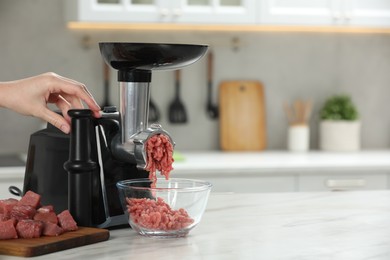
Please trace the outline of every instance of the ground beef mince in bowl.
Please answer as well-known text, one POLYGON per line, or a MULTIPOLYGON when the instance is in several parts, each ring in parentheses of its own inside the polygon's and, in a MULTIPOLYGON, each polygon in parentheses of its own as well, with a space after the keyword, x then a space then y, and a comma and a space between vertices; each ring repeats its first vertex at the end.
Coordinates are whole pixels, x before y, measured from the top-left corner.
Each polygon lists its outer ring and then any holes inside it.
POLYGON ((192 224, 195 221, 190 217, 185 209, 181 208, 177 210, 173 210, 162 198, 158 197, 157 200, 153 199, 145 198, 141 198, 139 199, 135 198, 127 199, 127 211, 131 217, 131 221, 140 226, 147 229, 172 230, 177 230, 185 228, 192 224))
POLYGON ((165 238, 172 237, 182 237, 187 235, 200 221, 205 210, 212 185, 208 182, 198 180, 174 178, 167 179, 163 178, 158 178, 156 182, 149 179, 138 179, 121 181, 116 184, 118 188, 123 208, 131 227, 140 234, 145 236, 165 238), (152 187, 153 182, 156 186, 152 187))

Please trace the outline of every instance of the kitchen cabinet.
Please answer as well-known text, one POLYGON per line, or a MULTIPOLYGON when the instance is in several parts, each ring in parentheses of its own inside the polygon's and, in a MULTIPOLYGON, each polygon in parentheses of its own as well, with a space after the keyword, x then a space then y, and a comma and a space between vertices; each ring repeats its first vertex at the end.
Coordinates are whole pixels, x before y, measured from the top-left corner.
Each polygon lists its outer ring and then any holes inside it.
POLYGON ((261 18, 261 23, 265 24, 294 25, 311 25, 334 26, 373 26, 386 27, 390 26, 390 1, 386 0, 375 0, 371 1, 361 0, 277 0, 261 0, 261 7, 258 11, 261 18))
POLYGON ((67 20, 71 21, 94 22, 133 22, 138 23, 142 22, 149 23, 188 23, 203 24, 208 23, 241 24, 252 24, 256 22, 256 11, 258 2, 251 0, 183 0, 179 1, 159 0, 67 0, 65 2, 66 6, 67 20))
MULTIPOLYGON (((241 173, 233 174, 216 174, 208 173, 203 175, 202 175, 201 179, 209 182, 213 184, 212 191, 217 192, 250 193, 277 192, 296 192, 296 177, 290 174, 284 175, 270 173, 258 175, 241 173)), ((186 174, 184 178, 198 179, 200 175, 190 174, 186 174)), ((173 173, 172 176, 173 177, 183 178, 183 175, 177 175, 173 173)))
POLYGON ((113 23, 109 26, 115 27, 115 23, 148 24, 181 24, 204 25, 248 25, 258 27, 270 25, 322 26, 341 27, 377 27, 390 27, 390 0, 374 0, 370 1, 362 0, 252 0, 184 0, 178 1, 158 0, 64 0, 67 21, 72 22, 101 23, 113 23))
POLYGON ((382 27, 382 26, 386 27, 390 26, 390 1, 386 0, 373 0, 369 1, 365 0, 351 0, 349 1, 345 0, 346 2, 347 15, 349 16, 349 24, 356 26, 377 26, 382 27))
POLYGON ((299 176, 297 184, 298 185, 297 189, 300 191, 337 191, 360 190, 380 190, 389 189, 389 174, 386 172, 372 172, 360 173, 355 171, 351 172, 345 171, 341 172, 336 170, 336 171, 324 173, 317 173, 309 174, 311 173, 302 174, 299 176))
MULTIPOLYGON (((336 171, 338 170, 330 171, 310 172, 300 173, 293 169, 282 174, 276 172, 272 173, 247 174, 239 171, 235 174, 218 174, 208 173, 201 176, 186 173, 185 178, 190 178, 195 179, 200 178, 213 184, 212 192, 218 192, 249 193, 278 192, 299 192, 322 191, 338 191, 361 190, 385 190, 390 188, 389 183, 390 175, 386 172, 374 172, 336 171)), ((184 176, 180 174, 172 174, 173 177, 183 178, 184 176)))
POLYGON ((348 153, 338 153, 315 151, 300 153, 293 153, 285 151, 239 152, 181 152, 183 160, 179 162, 175 162, 173 166, 172 177, 204 179, 214 184, 213 191, 245 193, 250 192, 286 192, 294 191, 298 192, 315 191, 362 190, 390 189, 390 150, 382 151, 364 151, 348 153))

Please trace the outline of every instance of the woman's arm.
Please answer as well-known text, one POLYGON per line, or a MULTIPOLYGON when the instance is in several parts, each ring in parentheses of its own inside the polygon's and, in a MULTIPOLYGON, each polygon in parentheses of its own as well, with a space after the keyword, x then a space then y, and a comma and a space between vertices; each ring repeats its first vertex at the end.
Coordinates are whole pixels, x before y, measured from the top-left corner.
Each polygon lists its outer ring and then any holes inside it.
POLYGON ((0 107, 4 107, 24 115, 28 115, 40 118, 50 123, 61 130, 65 133, 70 133, 70 119, 66 112, 72 108, 83 108, 82 100, 91 109, 95 117, 100 117, 100 108, 84 84, 78 82, 61 76, 51 72, 32 77, 14 81, 4 82, 0 82, 0 107), (62 111, 63 117, 52 111, 47 106, 48 103, 53 103, 62 111))

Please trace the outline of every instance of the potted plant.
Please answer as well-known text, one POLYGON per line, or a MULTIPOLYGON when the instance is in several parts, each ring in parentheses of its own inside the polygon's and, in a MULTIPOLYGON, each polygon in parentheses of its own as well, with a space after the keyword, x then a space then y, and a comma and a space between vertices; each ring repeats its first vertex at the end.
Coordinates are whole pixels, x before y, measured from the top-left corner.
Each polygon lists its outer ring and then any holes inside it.
POLYGON ((320 149, 328 151, 356 151, 360 150, 360 131, 361 125, 358 112, 354 104, 348 95, 336 95, 327 99, 323 107, 320 111, 320 149))

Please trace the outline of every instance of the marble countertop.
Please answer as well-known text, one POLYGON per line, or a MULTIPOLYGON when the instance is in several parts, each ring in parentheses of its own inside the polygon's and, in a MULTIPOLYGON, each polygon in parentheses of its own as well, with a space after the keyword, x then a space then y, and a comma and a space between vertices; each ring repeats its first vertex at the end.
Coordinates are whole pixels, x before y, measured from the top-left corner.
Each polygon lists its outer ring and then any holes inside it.
MULTIPOLYGON (((390 191, 351 191, 345 192, 272 193, 246 194, 211 193, 207 209, 201 222, 186 238, 170 239, 156 239, 140 236, 130 229, 113 230, 108 241, 33 258, 34 260, 53 259, 111 259, 157 259, 161 260, 184 259, 208 259, 213 260, 224 259, 295 259, 299 260, 326 259, 370 259, 374 260, 385 259, 390 259, 390 191)), ((24 258, 5 256, 0 256, 1 260, 18 260, 24 258)))
POLYGON ((220 151, 188 152, 181 152, 183 159, 175 161, 173 175, 178 174, 201 174, 222 173, 225 175, 238 173, 257 174, 275 172, 334 170, 366 171, 381 170, 390 170, 390 150, 365 150, 356 152, 326 152, 320 151, 300 152, 278 151, 248 152, 224 152, 220 151))

